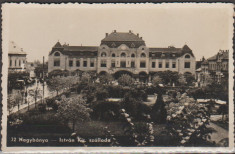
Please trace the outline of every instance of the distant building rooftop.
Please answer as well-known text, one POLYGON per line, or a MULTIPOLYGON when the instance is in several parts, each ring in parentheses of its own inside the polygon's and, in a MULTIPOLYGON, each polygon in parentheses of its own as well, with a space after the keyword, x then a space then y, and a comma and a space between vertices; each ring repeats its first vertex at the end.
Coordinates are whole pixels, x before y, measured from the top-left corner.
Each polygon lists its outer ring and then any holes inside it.
POLYGON ((26 55, 26 52, 23 51, 23 48, 20 48, 15 42, 11 41, 9 43, 9 49, 8 54, 17 54, 26 55))

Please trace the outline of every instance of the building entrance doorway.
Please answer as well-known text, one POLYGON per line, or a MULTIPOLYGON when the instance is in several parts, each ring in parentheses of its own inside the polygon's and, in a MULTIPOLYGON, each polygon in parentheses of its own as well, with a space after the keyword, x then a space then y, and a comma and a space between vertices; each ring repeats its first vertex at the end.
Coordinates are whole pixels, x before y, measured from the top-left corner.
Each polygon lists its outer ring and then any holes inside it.
POLYGON ((121 68, 126 68, 126 61, 121 61, 120 64, 121 68))
POLYGON ((139 80, 140 82, 144 82, 144 83, 148 82, 148 76, 146 72, 140 72, 139 75, 139 80))
POLYGON ((133 77, 133 74, 131 72, 123 70, 119 71, 118 70, 115 74, 114 72, 114 78, 117 79, 123 75, 124 74, 126 74, 132 77, 133 77))

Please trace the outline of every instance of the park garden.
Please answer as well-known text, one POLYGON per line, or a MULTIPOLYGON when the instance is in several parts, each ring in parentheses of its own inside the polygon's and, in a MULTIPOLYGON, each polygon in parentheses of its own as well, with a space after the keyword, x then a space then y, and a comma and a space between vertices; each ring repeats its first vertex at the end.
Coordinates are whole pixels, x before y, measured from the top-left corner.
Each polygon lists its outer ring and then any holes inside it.
MULTIPOLYGON (((8 115, 8 139, 10 140, 11 136, 37 137, 53 139, 64 138, 72 138, 77 142, 65 144, 59 142, 47 144, 57 146, 126 146, 218 146, 215 142, 211 141, 211 134, 214 130, 208 126, 211 121, 210 117, 213 112, 213 103, 202 104, 197 102, 197 98, 205 97, 227 99, 226 91, 222 95, 217 95, 221 85, 211 83, 208 87, 202 88, 193 87, 194 77, 187 74, 183 75, 170 71, 160 72, 152 78, 151 85, 139 82, 126 73, 115 79, 111 74, 97 75, 93 72, 65 72, 57 71, 50 73, 47 83, 51 90, 56 92, 56 96, 50 98, 46 98, 43 103, 39 103, 33 108, 24 113, 20 112, 8 115)), ((216 111, 226 115, 226 107, 216 111)), ((11 142, 7 142, 11 146, 11 142)))

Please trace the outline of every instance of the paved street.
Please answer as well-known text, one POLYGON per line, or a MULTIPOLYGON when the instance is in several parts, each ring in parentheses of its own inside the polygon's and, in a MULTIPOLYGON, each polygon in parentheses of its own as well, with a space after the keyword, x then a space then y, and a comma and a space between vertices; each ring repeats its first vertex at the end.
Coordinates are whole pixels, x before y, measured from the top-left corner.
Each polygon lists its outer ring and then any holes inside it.
MULTIPOLYGON (((11 113, 14 113, 20 111, 22 113, 26 112, 28 109, 28 104, 27 104, 23 102, 22 105, 21 103, 18 110, 18 106, 16 106, 12 109, 11 113)), ((46 98, 51 97, 56 95, 56 92, 50 92, 46 84, 44 86, 44 98, 46 98)), ((38 89, 40 89, 42 95, 42 91, 43 87, 42 83, 38 83, 38 85, 37 85, 35 81, 35 84, 31 85, 32 86, 27 87, 27 91, 34 90, 35 90, 37 86, 38 86, 38 89)), ((32 95, 31 97, 29 93, 28 92, 27 101, 27 102, 31 102, 29 104, 29 109, 31 109, 35 107, 35 101, 32 95)), ((42 100, 41 99, 37 99, 37 103, 41 103, 42 100)), ((8 113, 9 115, 9 112, 8 113)))

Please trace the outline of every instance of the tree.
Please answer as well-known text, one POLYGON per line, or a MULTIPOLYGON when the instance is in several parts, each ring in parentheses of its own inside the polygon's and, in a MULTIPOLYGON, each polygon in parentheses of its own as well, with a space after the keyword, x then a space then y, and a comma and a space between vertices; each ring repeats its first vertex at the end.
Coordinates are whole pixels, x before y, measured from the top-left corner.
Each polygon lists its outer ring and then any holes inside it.
POLYGON ((156 76, 157 74, 162 80, 163 84, 168 84, 172 85, 173 83, 177 83, 179 78, 179 76, 178 72, 175 72, 167 70, 168 71, 161 71, 157 72, 156 76))
POLYGON ((111 84, 112 80, 113 82, 114 80, 113 76, 107 73, 105 75, 101 75, 99 78, 101 84, 109 84, 107 85, 111 84))
POLYGON ((185 72, 184 75, 185 79, 187 83, 187 85, 192 85, 192 84, 195 80, 195 76, 193 75, 191 75, 193 74, 189 72, 185 72))
POLYGON ((186 80, 184 76, 181 74, 180 75, 178 81, 180 85, 185 85, 186 84, 186 80))
POLYGON ((63 78, 56 76, 58 77, 51 78, 48 83, 49 90, 50 88, 52 91, 56 91, 58 97, 58 95, 59 91, 64 88, 64 80, 61 79, 63 78))
POLYGON ((81 81, 82 84, 87 84, 91 82, 91 75, 85 72, 83 74, 82 72, 81 81))
POLYGON ((7 100, 7 107, 10 115, 11 113, 14 108, 14 107, 18 105, 18 111, 19 109, 19 100, 23 99, 22 98, 20 94, 21 93, 12 93, 14 94, 9 94, 7 100))
POLYGON ((154 122, 160 123, 164 123, 166 122, 167 112, 165 108, 165 102, 163 101, 162 94, 160 93, 158 93, 156 102, 155 103, 153 106, 151 113, 151 117, 154 122))
POLYGON ((62 98, 62 99, 58 107, 57 114, 57 116, 62 118, 63 121, 67 122, 71 121, 73 125, 73 131, 75 130, 75 126, 76 122, 83 122, 90 119, 90 112, 92 111, 91 109, 87 107, 87 105, 85 101, 82 97, 78 95, 78 96, 73 97, 69 98, 62 98))
POLYGON ((152 81, 152 84, 155 86, 157 86, 162 83, 162 78, 160 76, 156 75, 156 77, 155 75, 152 81))
POLYGON ((221 114, 222 114, 222 121, 224 121, 224 115, 227 114, 228 114, 228 105, 226 104, 222 105, 221 105, 218 110, 218 113, 221 114))
POLYGON ((205 144, 206 141, 206 144, 209 138, 210 140, 210 133, 213 131, 207 127, 210 121, 210 112, 208 106, 205 104, 201 104, 196 102, 193 98, 189 98, 185 93, 179 98, 179 102, 177 103, 172 102, 166 104, 167 118, 167 125, 166 130, 169 130, 168 135, 172 137, 172 141, 177 145, 190 146, 201 146, 205 144))
POLYGON ((79 80, 79 77, 77 76, 66 76, 68 77, 63 77, 62 76, 61 81, 63 81, 63 84, 64 88, 68 88, 69 89, 73 87, 71 86, 78 84, 79 80))
POLYGON ((16 81, 21 80, 27 81, 25 80, 29 79, 29 74, 28 72, 24 72, 10 71, 8 74, 8 91, 11 91, 13 89, 23 89, 24 87, 24 85, 23 85, 16 81))
POLYGON ((139 108, 142 101, 143 103, 143 94, 142 96, 141 91, 137 91, 139 90, 132 88, 130 89, 124 93, 123 103, 122 104, 123 106, 127 111, 129 113, 135 118, 137 118, 139 114, 143 114, 139 111, 139 108))
MULTIPOLYGON (((42 90, 41 90, 37 87, 34 89, 29 90, 29 95, 33 97, 35 101, 35 109, 37 105, 37 100, 38 98, 42 98, 42 90)), ((29 108, 29 101, 28 103, 28 110, 29 108)))
POLYGON ((135 81, 130 75, 124 74, 119 78, 118 79, 118 83, 123 86, 129 86, 133 85, 135 81))
POLYGON ((207 93, 207 97, 208 95, 210 99, 218 99, 221 94, 223 91, 223 86, 220 84, 216 82, 212 82, 211 84, 207 85, 206 89, 205 87, 205 92, 207 93))
POLYGON ((44 65, 44 69, 43 66, 43 64, 38 64, 35 68, 34 72, 37 78, 39 78, 43 77, 42 74, 44 73, 45 76, 46 72, 48 72, 48 65, 47 61, 44 65))

